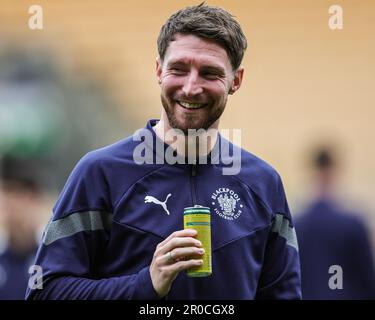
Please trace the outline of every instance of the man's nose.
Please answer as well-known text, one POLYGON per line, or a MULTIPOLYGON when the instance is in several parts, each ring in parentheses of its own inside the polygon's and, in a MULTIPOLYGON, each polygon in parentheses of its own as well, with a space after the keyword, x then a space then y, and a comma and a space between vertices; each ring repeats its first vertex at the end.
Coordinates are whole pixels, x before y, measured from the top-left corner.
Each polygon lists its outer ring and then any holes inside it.
POLYGON ((196 72, 191 72, 188 77, 186 77, 182 91, 184 92, 185 96, 190 97, 198 95, 202 93, 203 91, 203 89, 200 83, 199 74, 196 72))

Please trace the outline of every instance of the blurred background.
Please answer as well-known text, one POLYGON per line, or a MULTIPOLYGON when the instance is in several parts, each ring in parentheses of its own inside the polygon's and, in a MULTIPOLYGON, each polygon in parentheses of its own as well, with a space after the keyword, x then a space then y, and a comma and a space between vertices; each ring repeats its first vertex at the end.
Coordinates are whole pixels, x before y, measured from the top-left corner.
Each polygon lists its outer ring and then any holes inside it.
MULTIPOLYGON (((155 74, 156 40, 161 26, 172 13, 185 6, 197 4, 201 2, 164 0, 154 1, 124 1, 120 0, 94 1, 72 0, 24 1, 2 0, 0 4, 0 160, 3 179, 0 198, 0 246, 5 254, 12 238, 9 214, 17 211, 13 205, 25 200, 37 202, 24 205, 32 215, 30 227, 34 228, 37 243, 40 233, 48 219, 53 205, 68 175, 79 158, 88 151, 106 145, 129 135, 146 124, 147 118, 159 118, 161 105, 155 74), (29 29, 29 7, 36 4, 43 8, 43 30, 29 29)), ((312 1, 304 0, 260 0, 254 1, 220 0, 206 2, 211 5, 222 6, 234 15, 240 23, 250 44, 244 58, 245 75, 241 90, 230 98, 221 122, 221 128, 242 129, 242 147, 259 156, 275 167, 282 176, 292 213, 297 217, 319 195, 311 161, 314 151, 322 145, 334 149, 339 163, 335 180, 334 199, 362 220, 368 231, 372 253, 375 247, 375 156, 373 120, 375 116, 375 37, 375 2, 371 0, 312 1), (343 8, 343 30, 329 29, 329 7, 335 4, 343 8)), ((0 292, 9 277, 6 263, 0 260, 0 292)), ((33 256, 33 248, 18 250, 24 257, 33 256)))

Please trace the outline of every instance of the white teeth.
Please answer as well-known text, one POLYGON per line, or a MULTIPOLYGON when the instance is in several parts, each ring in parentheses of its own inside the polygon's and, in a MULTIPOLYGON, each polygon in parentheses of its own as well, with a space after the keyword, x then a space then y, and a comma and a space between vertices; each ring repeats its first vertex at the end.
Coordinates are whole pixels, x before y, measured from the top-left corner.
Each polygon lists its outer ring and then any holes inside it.
POLYGON ((206 104, 193 103, 190 103, 181 101, 179 101, 179 104, 188 109, 197 109, 202 107, 206 104))

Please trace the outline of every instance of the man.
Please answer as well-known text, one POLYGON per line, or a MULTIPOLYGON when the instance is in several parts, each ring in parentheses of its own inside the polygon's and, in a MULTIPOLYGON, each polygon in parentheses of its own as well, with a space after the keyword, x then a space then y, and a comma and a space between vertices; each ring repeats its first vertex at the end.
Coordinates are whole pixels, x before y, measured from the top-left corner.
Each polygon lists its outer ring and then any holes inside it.
POLYGON ((38 173, 34 164, 33 159, 24 159, 16 156, 4 155, 0 162, 0 217, 4 224, 6 236, 6 240, 4 244, 4 251, 0 250, 0 300, 20 300, 24 298, 29 276, 28 272, 29 268, 33 263, 37 247, 37 232, 39 220, 38 217, 43 205, 43 200, 38 173))
POLYGON ((315 181, 317 189, 317 195, 296 221, 296 229, 299 241, 302 277, 302 291, 304 299, 375 299, 375 270, 373 261, 371 245, 367 229, 359 214, 355 214, 346 208, 337 200, 336 191, 338 168, 337 158, 331 148, 321 147, 314 153, 312 163, 315 173, 315 181))
POLYGON ((88 154, 79 163, 71 175, 55 206, 53 216, 45 232, 35 263, 43 268, 43 289, 28 290, 27 299, 263 299, 300 299, 299 265, 296 238, 281 181, 277 173, 263 161, 230 143, 217 133, 219 119, 225 108, 228 94, 234 94, 241 86, 243 71, 241 63, 247 44, 239 24, 223 9, 202 5, 183 9, 171 16, 162 28, 158 40, 159 57, 156 63, 156 74, 161 90, 162 112, 160 121, 150 120, 145 128, 126 140, 88 154), (201 265, 204 253, 193 229, 183 230, 183 209, 194 205, 210 206, 212 223, 212 275, 204 278, 189 278, 184 270, 201 265), (228 174, 228 157, 233 154, 240 160, 239 167, 228 174), (193 130, 204 130, 191 138, 188 133, 193 130), (229 152, 222 152, 223 145, 229 146, 229 152), (143 153, 147 159, 142 165, 140 159, 143 153), (208 138, 203 143, 199 142, 202 137, 208 138))

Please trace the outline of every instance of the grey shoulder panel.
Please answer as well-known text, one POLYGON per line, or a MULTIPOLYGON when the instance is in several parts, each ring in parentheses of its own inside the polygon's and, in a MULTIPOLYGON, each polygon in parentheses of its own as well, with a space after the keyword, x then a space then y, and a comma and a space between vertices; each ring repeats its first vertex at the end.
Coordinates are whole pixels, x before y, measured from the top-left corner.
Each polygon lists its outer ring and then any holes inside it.
POLYGON ((298 245, 296 233, 294 228, 289 226, 289 220, 285 218, 285 216, 281 214, 276 214, 275 220, 274 220, 271 232, 275 232, 280 236, 286 239, 288 245, 294 247, 298 252, 298 245))
POLYGON ((44 233, 42 241, 44 245, 48 245, 62 238, 68 237, 73 235, 79 232, 85 231, 108 230, 110 229, 112 216, 111 213, 103 211, 87 211, 85 212, 80 212, 74 213, 64 218, 49 222, 44 233))

